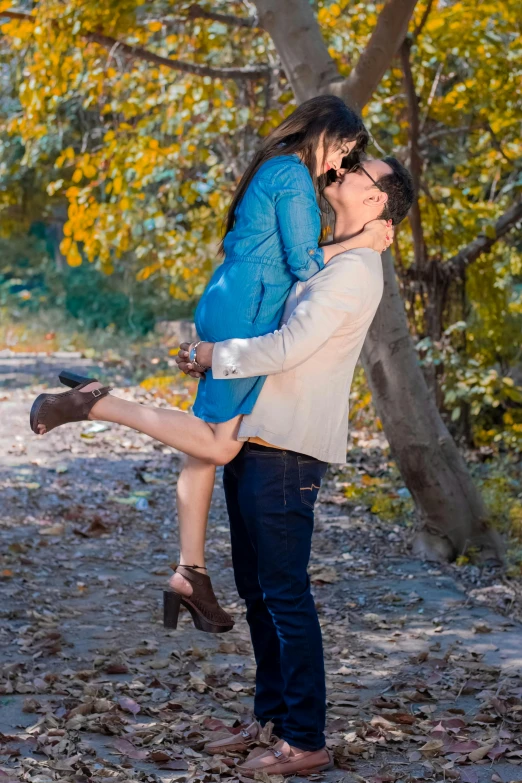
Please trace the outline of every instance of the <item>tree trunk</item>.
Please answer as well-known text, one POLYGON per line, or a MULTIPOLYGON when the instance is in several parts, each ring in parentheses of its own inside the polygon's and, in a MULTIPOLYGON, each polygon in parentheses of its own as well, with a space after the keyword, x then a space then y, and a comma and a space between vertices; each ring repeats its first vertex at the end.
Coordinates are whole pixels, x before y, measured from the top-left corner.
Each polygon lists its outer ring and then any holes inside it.
POLYGON ((420 524, 414 542, 414 553, 424 557, 441 560, 453 559, 471 547, 478 547, 486 559, 501 559, 502 548, 499 534, 487 527, 487 512, 461 455, 440 416, 423 376, 409 331, 405 312, 395 276, 392 255, 388 250, 383 256, 385 293, 364 345, 362 358, 376 409, 405 483, 412 494, 418 511, 420 524))
MULTIPOLYGON (((471 546, 481 548, 484 557, 501 558, 502 545, 498 534, 487 527, 487 512, 462 457, 441 418, 426 385, 409 331, 406 316, 395 277, 391 252, 383 256, 385 279, 384 297, 363 349, 363 361, 376 407, 405 483, 414 498, 421 524, 414 545, 415 554, 439 560, 454 558, 471 546)), ((404 40, 417 0, 387 0, 365 50, 349 76, 343 80, 333 65, 308 0, 255 0, 261 26, 272 36, 298 103, 327 91, 342 96, 348 104, 363 109, 404 40)), ((481 239, 462 259, 458 257, 455 263, 466 264, 475 251, 480 254, 485 245, 481 239)))
POLYGON ((258 12, 260 26, 269 33, 277 49, 286 75, 298 104, 322 92, 333 92, 330 85, 336 81, 343 82, 336 65, 328 53, 313 11, 311 4, 302 0, 257 0, 256 4, 258 12))

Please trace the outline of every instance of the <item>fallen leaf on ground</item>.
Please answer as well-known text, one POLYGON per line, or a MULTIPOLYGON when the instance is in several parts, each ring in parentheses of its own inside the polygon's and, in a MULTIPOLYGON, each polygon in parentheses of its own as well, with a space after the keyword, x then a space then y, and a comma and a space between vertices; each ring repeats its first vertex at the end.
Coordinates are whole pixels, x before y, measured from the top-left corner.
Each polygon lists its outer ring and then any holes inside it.
POLYGON ((147 758, 149 754, 149 752, 145 750, 140 750, 133 745, 130 741, 123 739, 115 739, 111 744, 119 753, 135 760, 143 760, 147 758))
POLYGON ((132 699, 128 697, 121 697, 118 701, 119 706, 125 711, 130 713, 136 715, 140 712, 141 706, 137 702, 132 699))

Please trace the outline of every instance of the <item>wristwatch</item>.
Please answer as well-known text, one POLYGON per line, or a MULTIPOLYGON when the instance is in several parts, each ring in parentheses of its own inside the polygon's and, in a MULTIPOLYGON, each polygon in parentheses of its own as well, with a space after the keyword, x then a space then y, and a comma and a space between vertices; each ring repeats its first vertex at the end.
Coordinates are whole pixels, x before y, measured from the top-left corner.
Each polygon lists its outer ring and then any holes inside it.
POLYGON ((200 364, 197 360, 197 349, 199 345, 200 345, 202 341, 198 341, 198 342, 192 345, 189 349, 189 361, 198 372, 206 372, 207 368, 200 364))

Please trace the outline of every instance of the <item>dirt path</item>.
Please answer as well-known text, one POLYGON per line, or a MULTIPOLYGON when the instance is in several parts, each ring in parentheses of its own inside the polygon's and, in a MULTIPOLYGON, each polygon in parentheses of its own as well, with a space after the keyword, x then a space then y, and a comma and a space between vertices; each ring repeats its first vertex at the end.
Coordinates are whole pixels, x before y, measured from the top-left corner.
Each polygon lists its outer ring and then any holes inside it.
MULTIPOLYGON (((174 494, 179 455, 123 428, 77 424, 37 439, 27 427, 30 401, 64 363, 61 357, 0 356, 2 430, 0 434, 1 549, 0 576, 0 783, 21 779, 38 783, 57 781, 211 781, 234 777, 234 768, 201 752, 208 732, 250 717, 254 668, 243 610, 233 586, 226 513, 220 481, 215 493, 209 539, 213 581, 226 609, 237 617, 234 631, 220 637, 196 632, 185 615, 178 631, 165 632, 161 623, 161 592, 176 554, 174 494)), ((329 740, 340 766, 325 777, 330 781, 368 781, 459 780, 469 783, 522 781, 522 679, 522 627, 473 601, 447 572, 408 559, 405 528, 380 521, 363 507, 349 510, 332 474, 320 496, 311 571, 325 639, 329 710, 329 740)), ((89 370, 89 363, 76 356, 66 364, 89 370)))

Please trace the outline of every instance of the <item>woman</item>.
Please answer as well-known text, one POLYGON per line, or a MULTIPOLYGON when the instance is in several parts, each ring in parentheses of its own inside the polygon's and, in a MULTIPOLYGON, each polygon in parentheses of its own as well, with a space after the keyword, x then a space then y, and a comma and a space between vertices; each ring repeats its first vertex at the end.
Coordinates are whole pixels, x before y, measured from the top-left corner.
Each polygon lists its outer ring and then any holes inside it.
MULTIPOLYGON (((369 138, 360 117, 334 96, 320 96, 301 105, 265 139, 240 182, 229 209, 222 249, 225 261, 216 270, 196 311, 196 327, 201 340, 216 342, 233 337, 253 337, 277 330, 286 299, 295 280, 307 280, 340 252, 363 246, 382 252, 392 241, 393 229, 384 221, 371 221, 361 236, 343 242, 319 246, 322 214, 318 205, 328 172, 338 170, 346 154, 356 158, 365 151, 369 138)), ((64 423, 91 418, 125 424, 189 455, 178 481, 177 495, 180 536, 180 564, 170 582, 171 590, 165 596, 168 627, 175 627, 181 603, 190 610, 196 627, 213 633, 231 629, 234 621, 219 607, 206 572, 204 553, 205 536, 216 465, 225 464, 236 456, 242 445, 236 440, 241 416, 251 413, 265 379, 214 380, 210 371, 200 383, 192 417, 184 412, 146 407, 110 396, 111 389, 102 387, 92 379, 76 379, 70 374, 63 374, 64 382, 77 388, 61 395, 40 394, 31 410, 31 428, 40 435, 64 423)), ((197 362, 197 348, 192 358, 197 362)))

